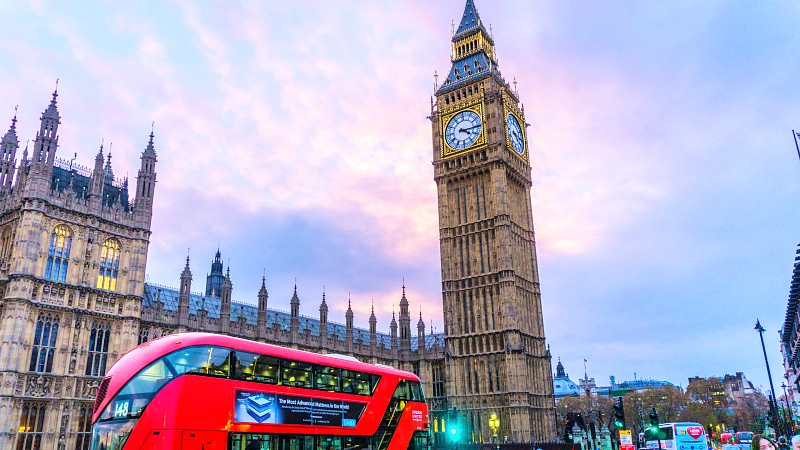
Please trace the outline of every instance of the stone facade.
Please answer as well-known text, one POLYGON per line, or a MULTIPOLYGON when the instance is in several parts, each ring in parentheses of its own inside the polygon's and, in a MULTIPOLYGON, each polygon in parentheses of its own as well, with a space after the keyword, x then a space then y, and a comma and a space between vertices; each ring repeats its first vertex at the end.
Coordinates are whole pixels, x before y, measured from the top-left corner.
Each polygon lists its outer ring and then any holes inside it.
POLYGON ((797 411, 796 401, 800 390, 800 245, 797 246, 792 271, 792 275, 789 285, 789 291, 785 319, 780 331, 781 349, 785 377, 788 391, 786 395, 793 406, 793 410, 797 411))
POLYGON ((93 171, 56 158, 60 117, 54 92, 50 105, 43 112, 31 157, 25 147, 17 167, 15 157, 19 149, 15 116, 8 131, 0 142, 0 300, 0 448, 15 448, 19 440, 25 448, 59 449, 88 448, 92 405, 100 378, 121 354, 137 344, 154 194, 156 156, 151 132, 149 143, 142 154, 135 201, 129 202, 128 181, 114 179, 110 153, 106 158, 101 145, 93 171))
MULTIPOLYGON (((493 412, 499 415, 503 440, 522 442, 554 440, 556 434, 551 357, 545 342, 531 203, 531 170, 525 113, 516 90, 507 83, 499 71, 493 39, 482 23, 473 0, 467 0, 462 18, 452 37, 452 67, 441 85, 437 87, 431 112, 434 177, 438 192, 442 283, 447 357, 447 408, 456 410, 467 439, 479 440, 488 433, 488 417, 493 412)), ((445 409, 433 409, 433 417, 446 416, 445 409)))

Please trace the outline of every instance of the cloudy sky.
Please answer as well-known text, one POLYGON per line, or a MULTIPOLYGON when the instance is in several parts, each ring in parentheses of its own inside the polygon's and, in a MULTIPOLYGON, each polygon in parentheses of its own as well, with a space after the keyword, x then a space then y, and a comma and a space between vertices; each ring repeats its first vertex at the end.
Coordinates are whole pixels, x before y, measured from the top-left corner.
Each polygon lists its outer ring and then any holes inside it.
MULTIPOLYGON (((451 21, 459 21, 465 1, 316 1, 299 2, 0 2, 0 125, 6 130, 17 106, 21 141, 33 139, 58 77, 61 116, 59 156, 91 167, 102 139, 111 149, 115 174, 134 178, 154 120, 159 178, 148 269, 150 281, 175 287, 190 247, 195 292, 201 290, 217 246, 230 266, 236 301, 253 303, 265 272, 271 307, 286 310, 296 280, 303 314, 316 316, 324 288, 333 319, 343 322, 348 297, 352 299, 357 325, 366 326, 372 300, 384 331, 405 285, 415 316, 421 308, 428 325, 442 331, 438 229, 429 116, 435 74, 449 70, 451 21)), ((554 356, 561 358, 574 381, 586 370, 603 385, 612 374, 619 380, 656 377, 686 386, 687 377, 741 372, 760 385, 768 385, 755 322, 760 317, 777 385, 782 375, 777 333, 783 321, 799 229, 800 163, 790 130, 800 128, 800 11, 795 1, 605 2, 477 0, 482 21, 491 24, 504 76, 516 80, 529 123, 533 163, 533 201, 547 338, 554 356)))

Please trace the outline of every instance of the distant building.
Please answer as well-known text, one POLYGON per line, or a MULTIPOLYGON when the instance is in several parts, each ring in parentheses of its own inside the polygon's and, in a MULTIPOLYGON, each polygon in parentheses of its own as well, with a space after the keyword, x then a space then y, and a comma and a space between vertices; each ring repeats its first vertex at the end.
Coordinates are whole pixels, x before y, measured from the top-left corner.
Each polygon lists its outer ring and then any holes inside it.
POLYGON ((648 389, 662 389, 668 387, 676 387, 675 385, 667 381, 651 379, 638 379, 617 383, 615 377, 611 376, 609 386, 594 387, 594 393, 599 396, 605 396, 614 397, 623 396, 629 392, 636 392, 648 389))
POLYGON ((800 388, 798 373, 800 370, 800 355, 798 351, 800 346, 800 317, 798 309, 798 303, 800 303, 800 248, 797 248, 796 253, 790 286, 784 324, 780 330, 781 346, 785 376, 788 382, 787 393, 789 400, 794 404, 797 392, 800 388))
POLYGON ((568 376, 559 358, 555 375, 553 380, 554 390, 554 395, 556 399, 567 397, 576 397, 580 395, 580 389, 568 376))
POLYGON ((579 380, 579 385, 580 395, 584 396, 585 395, 597 395, 597 388, 596 383, 594 378, 590 378, 585 374, 584 378, 579 380))
POLYGON ((757 392, 752 383, 744 377, 743 372, 736 372, 735 376, 727 374, 723 377, 723 382, 726 395, 731 401, 732 403, 737 404, 741 402, 746 396, 757 392))
MULTIPOLYGON (((723 376, 718 376, 706 378, 700 377, 690 377, 687 389, 694 383, 701 381, 712 381, 708 394, 715 398, 715 403, 715 407, 733 407, 742 401, 748 395, 757 392, 752 383, 748 381, 742 372, 738 372, 734 375, 727 374, 723 376)), ((692 396, 692 400, 698 400, 698 399, 692 396)))

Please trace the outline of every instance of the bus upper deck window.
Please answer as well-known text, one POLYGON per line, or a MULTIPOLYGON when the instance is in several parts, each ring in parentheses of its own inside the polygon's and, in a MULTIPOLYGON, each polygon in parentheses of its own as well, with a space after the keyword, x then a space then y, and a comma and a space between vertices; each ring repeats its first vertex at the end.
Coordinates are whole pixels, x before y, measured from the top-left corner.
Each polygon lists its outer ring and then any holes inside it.
POLYGON ((256 367, 256 360, 260 355, 254 353, 239 351, 235 351, 236 360, 234 376, 237 379, 249 381, 253 381, 256 367))
POLYGON ((312 364, 288 360, 281 360, 281 384, 291 386, 307 388, 313 388, 313 383, 312 364))
POLYGON ((340 371, 338 368, 323 366, 317 366, 315 369, 315 386, 317 389, 335 392, 340 392, 340 387, 339 383, 340 377, 340 371))
POLYGON ((223 377, 229 377, 230 373, 230 363, 231 349, 216 347, 189 347, 166 356, 167 360, 175 369, 179 373, 192 373, 223 377))
POLYGON ((266 383, 277 384, 279 376, 279 371, 280 359, 273 357, 264 355, 260 355, 256 361, 255 373, 254 377, 255 381, 266 383))

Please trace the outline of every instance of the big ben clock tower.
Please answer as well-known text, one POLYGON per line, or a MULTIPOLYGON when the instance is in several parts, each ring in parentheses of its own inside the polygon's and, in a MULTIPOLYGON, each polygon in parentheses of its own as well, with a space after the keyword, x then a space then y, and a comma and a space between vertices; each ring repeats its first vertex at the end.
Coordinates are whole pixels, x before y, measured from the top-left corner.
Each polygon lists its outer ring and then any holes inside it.
POLYGON ((496 413, 500 420, 499 436, 515 442, 551 441, 556 434, 550 355, 545 343, 531 203, 531 170, 527 123, 517 92, 505 81, 498 68, 493 39, 480 19, 473 0, 467 0, 463 16, 452 38, 452 67, 441 85, 437 86, 431 117, 432 124, 434 177, 438 191, 442 285, 446 345, 448 349, 447 374, 448 411, 455 408, 462 431, 461 440, 479 442, 492 434, 488 427, 489 414, 496 413))

